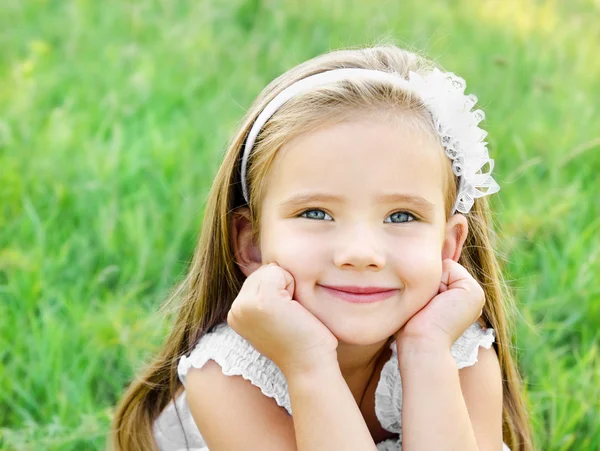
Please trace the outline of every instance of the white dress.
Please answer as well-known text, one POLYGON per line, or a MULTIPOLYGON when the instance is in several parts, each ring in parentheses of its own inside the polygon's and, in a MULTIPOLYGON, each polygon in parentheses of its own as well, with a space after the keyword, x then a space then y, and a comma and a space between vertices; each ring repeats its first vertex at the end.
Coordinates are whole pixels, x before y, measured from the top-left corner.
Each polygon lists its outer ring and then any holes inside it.
MULTIPOLYGON (((179 377, 185 388, 187 371, 192 367, 200 368, 209 360, 214 360, 221 367, 224 374, 230 376, 239 375, 260 389, 264 395, 272 398, 292 416, 292 413, 287 381, 278 367, 270 360, 261 354, 248 342, 225 323, 218 325, 209 333, 202 336, 189 357, 181 357, 178 367, 179 377)), ((400 435, 398 439, 389 439, 377 444, 377 451, 398 451, 402 450, 401 421, 402 389, 395 342, 390 345, 393 353, 382 369, 375 395, 375 413, 383 429, 400 435)), ((176 400, 179 419, 173 402, 169 403, 154 423, 154 436, 160 451, 209 451, 191 415, 184 391, 176 400)), ((494 329, 489 328, 484 330, 475 322, 465 332, 450 348, 458 369, 476 364, 479 346, 490 348, 495 339, 494 329)), ((503 449, 510 451, 505 444, 503 449)))

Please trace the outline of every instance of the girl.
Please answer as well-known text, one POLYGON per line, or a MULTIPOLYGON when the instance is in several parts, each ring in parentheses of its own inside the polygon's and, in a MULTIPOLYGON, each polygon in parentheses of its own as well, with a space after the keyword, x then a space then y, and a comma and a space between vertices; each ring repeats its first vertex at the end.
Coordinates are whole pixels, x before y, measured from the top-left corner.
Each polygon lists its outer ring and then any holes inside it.
POLYGON ((131 384, 117 410, 112 437, 116 450, 401 450, 532 450, 517 368, 511 355, 506 310, 509 303, 489 236, 487 195, 500 189, 490 174, 493 166, 478 124, 484 117, 482 110, 470 111, 477 98, 464 95, 465 82, 457 76, 440 71, 424 58, 393 46, 331 52, 303 63, 273 81, 254 102, 227 152, 213 184, 197 249, 189 273, 173 296, 183 298, 177 321, 160 354, 142 377, 131 384))

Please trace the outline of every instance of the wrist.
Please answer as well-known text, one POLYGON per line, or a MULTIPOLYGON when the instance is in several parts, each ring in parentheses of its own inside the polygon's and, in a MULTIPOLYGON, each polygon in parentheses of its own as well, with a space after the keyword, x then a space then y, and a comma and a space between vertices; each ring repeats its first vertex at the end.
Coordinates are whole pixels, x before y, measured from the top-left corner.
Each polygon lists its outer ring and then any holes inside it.
POLYGON ((288 381, 293 378, 297 378, 310 379, 314 377, 319 377, 325 374, 340 371, 337 359, 337 353, 333 355, 323 355, 309 359, 292 361, 284 363, 280 368, 282 372, 288 381))
POLYGON ((398 339, 397 344, 399 365, 417 360, 423 360, 434 361, 443 360, 451 356, 450 347, 445 340, 438 340, 430 338, 405 336, 398 339))
POLYGON ((333 361, 322 360, 311 365, 293 366, 286 366, 282 371, 289 385, 305 384, 309 385, 318 381, 328 378, 341 376, 341 371, 337 359, 333 361))
POLYGON ((440 330, 439 331, 429 330, 426 332, 418 332, 410 331, 403 327, 396 335, 397 343, 401 346, 409 348, 420 348, 426 350, 434 350, 442 348, 449 349, 452 345, 453 342, 445 332, 440 330))

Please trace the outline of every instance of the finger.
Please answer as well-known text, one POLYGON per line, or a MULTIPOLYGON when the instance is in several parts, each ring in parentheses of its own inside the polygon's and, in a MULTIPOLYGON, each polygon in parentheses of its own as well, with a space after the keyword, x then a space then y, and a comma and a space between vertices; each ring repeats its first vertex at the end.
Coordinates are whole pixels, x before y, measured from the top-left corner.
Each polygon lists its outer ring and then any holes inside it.
POLYGON ((468 294, 467 299, 470 299, 480 306, 481 310, 485 302, 485 292, 476 279, 461 265, 449 259, 444 260, 445 268, 442 278, 442 285, 447 283, 446 290, 439 289, 441 292, 453 289, 459 289, 468 294))
POLYGON ((287 297, 288 295, 291 300, 294 293, 295 285, 293 276, 287 271, 276 264, 272 263, 264 267, 260 280, 260 284, 258 290, 261 294, 286 292, 287 297))
POLYGON ((451 259, 445 259, 442 263, 442 274, 440 290, 442 292, 453 288, 463 289, 468 292, 472 292, 478 285, 477 281, 472 276, 463 266, 451 259))
POLYGON ((273 263, 269 263, 261 266, 255 271, 247 277, 242 286, 240 293, 243 293, 247 295, 258 296, 261 284, 265 277, 265 272, 269 268, 276 265, 273 263))
POLYGON ((282 268, 281 269, 285 277, 286 285, 284 288, 289 294, 292 299, 294 298, 295 286, 295 282, 294 278, 291 273, 286 270, 282 268))

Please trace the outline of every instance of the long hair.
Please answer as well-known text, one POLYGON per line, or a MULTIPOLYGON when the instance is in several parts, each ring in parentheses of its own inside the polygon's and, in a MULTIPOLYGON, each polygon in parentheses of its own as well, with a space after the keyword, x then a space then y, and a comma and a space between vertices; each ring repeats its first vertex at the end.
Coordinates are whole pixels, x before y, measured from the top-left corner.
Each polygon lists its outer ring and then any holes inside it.
MULTIPOLYGON (((411 71, 424 74, 435 66, 432 62, 416 54, 391 45, 333 51, 304 62, 272 81, 255 100, 232 139, 213 183, 208 197, 201 231, 192 261, 185 278, 174 290, 167 302, 179 305, 173 328, 158 354, 139 377, 133 381, 124 394, 115 414, 111 440, 115 449, 124 451, 157 449, 153 436, 153 422, 170 401, 174 400, 182 387, 177 374, 177 364, 181 356, 189 354, 199 339, 216 325, 226 321, 228 312, 245 279, 235 262, 230 239, 232 211, 245 205, 240 188, 240 160, 245 140, 254 121, 270 100, 287 86, 312 74, 339 68, 364 68, 397 73, 404 77, 411 71)), ((419 98, 398 88, 364 81, 348 81, 320 88, 291 100, 279 109, 263 128, 255 144, 248 168, 250 207, 253 230, 258 232, 260 224, 260 203, 268 170, 279 148, 287 141, 304 132, 370 112, 400 113, 411 118, 413 123, 435 133, 432 117, 419 98)), ((496 333, 495 347, 501 367, 503 386, 503 438, 513 451, 530 451, 532 447, 530 427, 521 391, 521 383, 510 342, 514 301, 502 278, 497 257, 494 251, 489 208, 485 198, 479 198, 467 216, 469 231, 459 263, 465 266, 485 291, 486 300, 482 317, 486 326, 494 328, 496 333)), ((446 217, 450 215, 456 197, 457 181, 451 170, 450 159, 448 163, 446 182, 446 217)))

